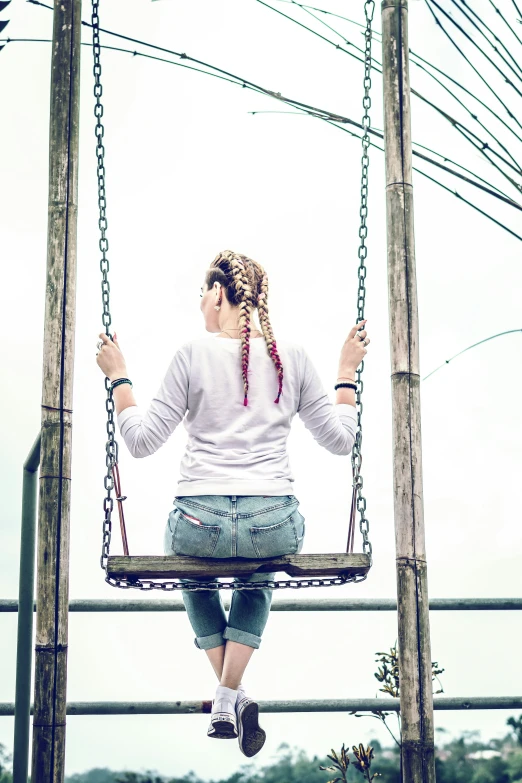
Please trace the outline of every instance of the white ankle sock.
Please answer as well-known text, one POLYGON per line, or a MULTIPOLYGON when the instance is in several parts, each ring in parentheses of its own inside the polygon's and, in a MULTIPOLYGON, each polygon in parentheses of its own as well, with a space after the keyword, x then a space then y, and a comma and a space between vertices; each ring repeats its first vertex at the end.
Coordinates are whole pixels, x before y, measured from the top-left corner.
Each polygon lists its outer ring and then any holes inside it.
POLYGON ((216 690, 213 706, 213 712, 234 712, 238 691, 225 686, 219 685, 216 690))
POLYGON ((219 696, 221 698, 227 698, 231 700, 235 700, 237 693, 237 689, 228 688, 227 686, 218 685, 216 692, 216 696, 219 696))

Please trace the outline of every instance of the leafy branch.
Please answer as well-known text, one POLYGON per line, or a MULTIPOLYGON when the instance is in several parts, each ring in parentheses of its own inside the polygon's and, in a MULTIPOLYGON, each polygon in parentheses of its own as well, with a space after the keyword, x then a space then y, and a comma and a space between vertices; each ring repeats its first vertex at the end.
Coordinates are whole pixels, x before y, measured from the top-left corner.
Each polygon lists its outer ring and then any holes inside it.
MULTIPOLYGON (((375 678, 384 686, 378 690, 394 698, 400 698, 400 687, 399 664, 397 640, 389 652, 376 652, 376 662, 380 665, 374 674, 375 678)), ((402 748, 401 739, 401 719, 399 711, 395 713, 379 710, 372 710, 371 713, 363 713, 351 712, 356 717, 372 717, 382 722, 398 747, 402 748), (394 713, 397 717, 399 738, 396 737, 387 722, 387 718, 394 713)), ((439 694, 444 692, 439 676, 445 670, 439 666, 438 662, 432 662, 432 681, 436 681, 439 687, 433 694, 439 694)))

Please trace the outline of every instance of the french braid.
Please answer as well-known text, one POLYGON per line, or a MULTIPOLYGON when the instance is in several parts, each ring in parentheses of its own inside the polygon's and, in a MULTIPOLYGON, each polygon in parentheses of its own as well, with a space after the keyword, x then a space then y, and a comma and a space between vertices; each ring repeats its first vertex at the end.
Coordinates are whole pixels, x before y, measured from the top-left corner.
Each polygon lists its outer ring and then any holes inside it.
POLYGON ((253 302, 252 299, 252 290, 250 286, 246 268, 246 257, 239 257, 235 256, 231 262, 235 282, 235 286, 239 303, 239 331, 241 342, 241 366, 244 390, 244 405, 248 405, 248 373, 250 349, 251 323, 250 315, 253 302))
POLYGON ((278 394, 274 402, 279 404, 283 383, 283 368, 274 337, 268 314, 268 279, 265 271, 259 264, 246 256, 229 251, 223 251, 214 260, 206 276, 207 287, 211 287, 216 280, 224 286, 227 299, 232 306, 239 306, 239 327, 241 343, 241 368, 244 390, 244 405, 248 405, 248 395, 249 383, 248 376, 250 349, 251 323, 251 309, 258 308, 261 327, 266 342, 268 353, 275 366, 278 378, 278 394))
POLYGON ((283 381, 283 366, 278 351, 268 313, 268 278, 263 269, 260 287, 260 291, 258 294, 258 308, 260 324, 267 346, 268 352, 274 363, 278 377, 279 384, 277 397, 274 402, 278 403, 282 393, 283 381))

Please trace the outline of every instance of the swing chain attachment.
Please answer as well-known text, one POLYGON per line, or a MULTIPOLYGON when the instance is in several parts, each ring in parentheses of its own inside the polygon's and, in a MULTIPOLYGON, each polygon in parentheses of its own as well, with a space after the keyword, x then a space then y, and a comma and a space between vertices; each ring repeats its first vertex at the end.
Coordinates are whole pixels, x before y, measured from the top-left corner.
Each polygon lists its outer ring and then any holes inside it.
MULTIPOLYGON (((97 142, 96 146, 99 218, 98 225, 100 233, 99 246, 101 254, 100 267, 102 274, 102 298, 103 308, 102 321, 107 335, 112 339, 109 328, 111 323, 110 304, 110 287, 108 276, 110 266, 107 254, 109 246, 106 234, 107 228, 106 203, 105 166, 104 160, 105 150, 103 142, 104 135, 103 114, 101 74, 101 54, 99 20, 99 0, 92 0, 92 11, 91 20, 93 39, 93 58, 94 90, 95 102, 94 113, 96 120, 95 133, 97 142)), ((100 561, 102 569, 106 570, 109 556, 112 527, 111 519, 114 503, 111 493, 114 488, 113 470, 118 461, 118 444, 115 437, 115 428, 114 415, 115 407, 110 379, 105 377, 105 385, 107 396, 106 401, 107 421, 106 464, 107 470, 104 480, 106 494, 103 505, 104 511, 102 553, 100 561)))
MULTIPOLYGON (((367 251, 366 241, 368 233, 367 221, 368 209, 368 178, 370 137, 371 79, 372 57, 371 51, 372 37, 372 25, 375 8, 375 0, 365 0, 364 8, 366 20, 365 34, 363 115, 362 122, 363 131, 362 142, 360 223, 359 232, 360 243, 358 251, 359 262, 357 304, 357 322, 364 320, 367 269, 366 265, 367 251)), ((362 394, 364 386, 362 375, 364 368, 364 359, 356 370, 356 396, 357 426, 356 435, 351 457, 353 476, 353 490, 356 500, 356 507, 360 517, 360 530, 363 540, 363 552, 369 556, 371 566, 372 560, 372 547, 369 537, 369 522, 366 516, 366 499, 362 493, 363 479, 361 472, 362 458, 361 448, 362 442, 362 415, 363 411, 362 394)))

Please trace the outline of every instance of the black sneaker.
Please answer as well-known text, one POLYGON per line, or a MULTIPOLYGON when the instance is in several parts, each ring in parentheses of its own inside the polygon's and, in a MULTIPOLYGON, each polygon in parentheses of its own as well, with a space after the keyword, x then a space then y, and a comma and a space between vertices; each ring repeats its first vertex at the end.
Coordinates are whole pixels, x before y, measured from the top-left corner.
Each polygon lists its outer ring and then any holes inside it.
POLYGON ((212 738, 227 739, 233 739, 238 737, 236 713, 227 711, 220 711, 219 707, 229 705, 222 705, 218 704, 218 708, 215 712, 215 702, 213 702, 211 720, 210 725, 206 735, 212 738))
POLYGON ((236 704, 236 709, 239 745, 241 751, 245 756, 250 757, 254 756, 260 751, 264 744, 266 739, 266 733, 259 725, 259 707, 258 703, 247 697, 244 691, 240 690, 236 704))

